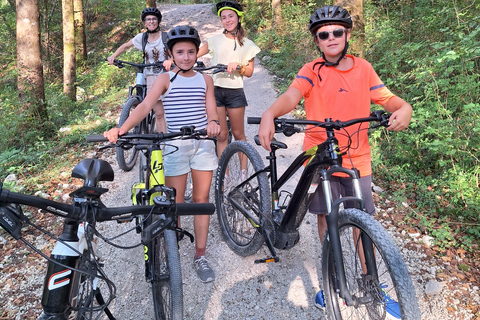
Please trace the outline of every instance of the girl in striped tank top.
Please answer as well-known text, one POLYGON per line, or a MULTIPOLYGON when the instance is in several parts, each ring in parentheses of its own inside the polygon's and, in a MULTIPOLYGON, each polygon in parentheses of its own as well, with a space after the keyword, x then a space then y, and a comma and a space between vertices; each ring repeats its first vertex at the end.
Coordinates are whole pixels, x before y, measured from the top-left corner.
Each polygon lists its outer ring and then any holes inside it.
MULTIPOLYGON (((158 76, 143 102, 139 104, 120 128, 113 128, 103 134, 112 142, 116 142, 118 136, 127 132, 141 121, 150 111, 160 96, 163 102, 169 132, 178 132, 182 126, 194 125, 196 129, 206 129, 209 137, 216 137, 220 132, 212 78, 208 75, 202 75, 193 70, 200 43, 199 35, 194 28, 187 26, 178 26, 168 32, 167 45, 176 67, 171 71, 158 76)), ((164 153, 164 168, 166 185, 176 189, 176 199, 178 203, 184 202, 184 195, 188 173, 191 172, 193 185, 193 201, 197 203, 205 203, 209 201, 209 193, 213 172, 217 166, 218 159, 216 155, 214 142, 210 140, 199 140, 189 139, 169 142, 164 153), (170 149, 178 151, 172 153, 170 149)), ((201 281, 208 282, 215 280, 215 276, 205 257, 209 223, 209 215, 201 216, 195 215, 194 220, 195 246, 194 266, 201 281)))

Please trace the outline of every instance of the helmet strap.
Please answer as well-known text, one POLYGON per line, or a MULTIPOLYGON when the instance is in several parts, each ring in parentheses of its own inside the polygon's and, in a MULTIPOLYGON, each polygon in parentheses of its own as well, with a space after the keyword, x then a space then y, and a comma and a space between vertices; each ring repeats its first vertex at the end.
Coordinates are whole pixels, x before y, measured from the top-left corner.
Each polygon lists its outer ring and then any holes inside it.
POLYGON ((158 33, 156 32, 160 31, 160 26, 158 25, 156 29, 152 30, 149 30, 148 27, 146 32, 149 33, 158 33))
POLYGON ((238 32, 240 28, 240 21, 237 25, 236 30, 234 32, 230 32, 226 29, 224 29, 224 33, 227 34, 227 33, 233 36, 234 44, 234 48, 233 50, 235 51, 237 47, 237 42, 236 40, 238 32))
POLYGON ((171 83, 175 80, 177 76, 180 72, 185 73, 193 69, 193 66, 196 64, 192 65, 192 67, 188 69, 183 69, 178 66, 175 62, 175 60, 173 60, 174 63, 177 67, 179 69, 174 76, 170 79, 170 83, 171 83))
POLYGON ((320 81, 322 81, 322 79, 320 75, 320 70, 323 66, 330 67, 334 66, 338 66, 341 60, 344 59, 348 49, 349 45, 347 40, 345 37, 345 46, 340 57, 339 58, 336 62, 331 62, 327 60, 324 53, 322 51, 322 57, 324 61, 315 63, 313 67, 313 70, 317 64, 319 64, 318 75, 320 81))

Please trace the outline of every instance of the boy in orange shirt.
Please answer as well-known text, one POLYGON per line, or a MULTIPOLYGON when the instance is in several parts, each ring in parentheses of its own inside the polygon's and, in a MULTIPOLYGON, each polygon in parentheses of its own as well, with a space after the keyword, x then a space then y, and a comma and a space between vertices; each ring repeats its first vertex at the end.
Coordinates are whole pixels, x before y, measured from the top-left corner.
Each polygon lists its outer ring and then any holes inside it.
MULTIPOLYGON (((312 120, 323 121, 327 118, 344 121, 356 118, 369 116, 371 101, 380 105, 392 113, 387 130, 398 131, 406 129, 410 122, 412 114, 412 106, 393 94, 382 82, 370 64, 366 60, 346 54, 351 33, 352 21, 348 11, 338 6, 326 6, 316 10, 310 18, 309 29, 316 44, 322 52, 322 57, 304 65, 289 88, 263 113, 258 133, 261 145, 270 152, 270 143, 275 132, 273 119, 293 111, 303 97, 307 119, 312 120)), ((366 129, 353 136, 355 148, 350 149, 350 153, 342 157, 345 168, 351 165, 359 170, 361 176, 360 181, 367 211, 372 215, 375 210, 371 188, 371 153, 366 129)), ((310 212, 317 214, 318 232, 322 242, 326 229, 326 209, 320 184, 309 208, 310 212)), ((333 199, 354 195, 350 178, 333 177, 331 182, 333 199)), ((326 140, 325 130, 307 130, 304 141, 304 151, 326 140)), ((344 135, 337 135, 340 147, 348 145, 348 137, 344 135)), ((356 127, 346 128, 350 136, 360 128, 356 127)))

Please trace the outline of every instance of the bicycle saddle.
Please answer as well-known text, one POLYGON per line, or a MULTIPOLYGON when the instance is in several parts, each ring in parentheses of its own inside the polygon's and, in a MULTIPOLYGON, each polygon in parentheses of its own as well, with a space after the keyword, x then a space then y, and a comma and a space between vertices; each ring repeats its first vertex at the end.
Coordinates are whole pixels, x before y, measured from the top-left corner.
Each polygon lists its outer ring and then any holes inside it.
POLYGON ((84 159, 73 168, 71 176, 77 178, 84 179, 84 187, 97 187, 100 181, 114 181, 114 173, 112 168, 110 164, 104 160, 96 159, 84 159))

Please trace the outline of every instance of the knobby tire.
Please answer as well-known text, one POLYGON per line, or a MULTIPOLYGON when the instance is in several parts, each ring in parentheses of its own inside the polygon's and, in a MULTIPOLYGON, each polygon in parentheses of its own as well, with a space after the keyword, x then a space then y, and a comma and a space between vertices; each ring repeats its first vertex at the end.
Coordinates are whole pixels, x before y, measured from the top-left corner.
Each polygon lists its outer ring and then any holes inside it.
POLYGON ((216 178, 215 193, 216 208, 220 227, 222 231, 223 238, 232 251, 241 256, 248 256, 257 252, 263 244, 265 240, 263 235, 259 232, 239 209, 233 205, 233 201, 240 203, 241 207, 262 223, 264 219, 268 219, 271 214, 270 186, 265 172, 260 174, 240 189, 235 189, 239 184, 256 172, 264 168, 263 162, 257 151, 250 145, 243 141, 234 141, 227 146, 220 157, 216 178), (247 158, 247 174, 242 178, 240 159, 240 155, 247 158))
MULTIPOLYGON (((117 146, 116 151, 117 162, 120 168, 125 171, 130 171, 134 166, 136 162, 138 155, 139 151, 133 148, 126 150, 117 146)), ((136 97, 130 97, 127 101, 123 107, 120 118, 118 127, 121 127, 125 122, 133 110, 137 107, 140 102, 136 97)), ((145 131, 144 127, 144 121, 139 123, 139 124, 129 131, 129 133, 140 133, 145 131)))
POLYGON ((322 255, 323 287, 328 318, 333 320, 344 319, 385 319, 386 313, 385 297, 384 292, 391 298, 398 302, 401 312, 401 319, 407 320, 420 319, 420 311, 414 288, 406 266, 398 249, 381 224, 363 211, 356 209, 347 209, 339 212, 339 230, 344 262, 344 267, 348 288, 352 296, 360 297, 370 294, 373 298, 372 302, 358 306, 347 306, 337 292, 336 269, 331 248, 331 243, 327 236, 323 244, 322 255), (367 275, 363 273, 357 249, 361 246, 362 241, 354 241, 353 230, 357 230, 364 233, 373 242, 376 269, 378 278, 367 275))
POLYGON ((155 320, 183 320, 183 293, 180 260, 176 235, 175 231, 167 230, 162 234, 154 239, 153 247, 153 259, 152 263, 153 277, 152 289, 155 315, 155 320))

